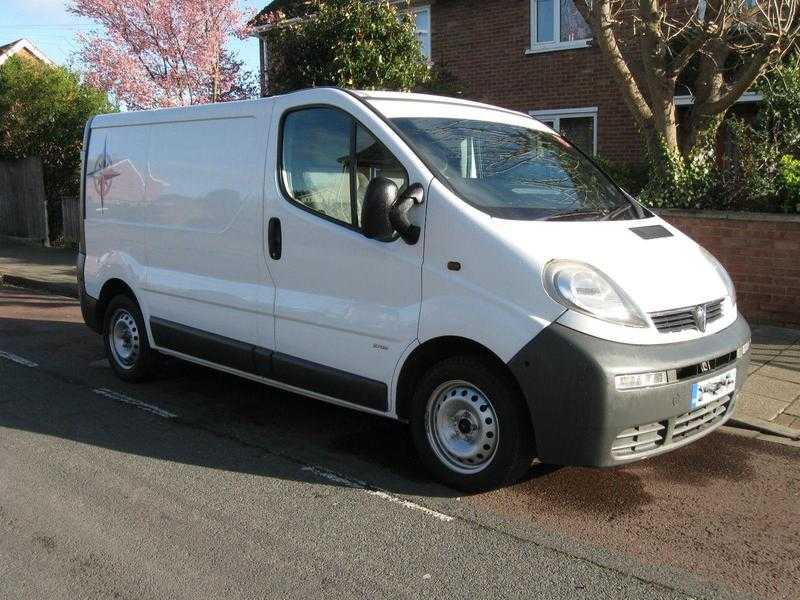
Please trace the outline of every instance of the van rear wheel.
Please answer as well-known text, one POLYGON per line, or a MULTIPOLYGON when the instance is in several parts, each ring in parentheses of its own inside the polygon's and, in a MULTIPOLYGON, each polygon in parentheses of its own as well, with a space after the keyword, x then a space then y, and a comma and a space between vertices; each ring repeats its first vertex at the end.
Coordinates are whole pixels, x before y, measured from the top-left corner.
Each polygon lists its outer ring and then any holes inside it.
POLYGON ((155 361, 155 352, 150 348, 142 314, 136 302, 126 295, 118 295, 111 299, 106 309, 103 338, 106 354, 110 364, 116 375, 123 380, 133 382, 143 381, 151 377, 155 361))
POLYGON ((479 357, 461 356, 447 359, 433 366, 421 379, 414 396, 411 419, 412 437, 422 461, 431 473, 451 487, 470 492, 486 490, 515 482, 526 473, 531 463, 532 433, 529 416, 518 391, 507 376, 479 357))

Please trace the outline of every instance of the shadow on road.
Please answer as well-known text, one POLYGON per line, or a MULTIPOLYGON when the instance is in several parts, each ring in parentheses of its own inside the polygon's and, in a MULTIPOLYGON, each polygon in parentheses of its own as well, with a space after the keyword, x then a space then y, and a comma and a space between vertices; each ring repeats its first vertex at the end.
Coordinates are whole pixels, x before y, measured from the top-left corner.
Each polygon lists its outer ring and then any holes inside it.
MULTIPOLYGON (((0 350, 14 351, 41 364, 35 371, 22 371, 15 392, 8 390, 9 382, 0 385, 0 427, 19 428, 133 454, 268 477, 275 475, 254 455, 251 449, 320 465, 394 492, 419 496, 453 497, 459 493, 433 482, 418 461, 405 424, 338 407, 165 356, 154 381, 136 385, 121 383, 104 364, 101 339, 83 324, 76 301, 14 288, 1 288, 0 301, 0 350), (242 444, 246 450, 239 458, 227 443, 223 453, 210 446, 201 452, 190 442, 181 448, 179 436, 170 436, 168 444, 158 428, 130 430, 131 408, 97 396, 92 390, 101 386, 179 414, 181 423, 242 444), (45 395, 30 378, 48 377, 64 385, 60 396, 45 395), (13 394, 25 396, 25 402, 13 402, 13 394)), ((551 473, 558 468, 536 464, 528 476, 533 480, 551 473)))

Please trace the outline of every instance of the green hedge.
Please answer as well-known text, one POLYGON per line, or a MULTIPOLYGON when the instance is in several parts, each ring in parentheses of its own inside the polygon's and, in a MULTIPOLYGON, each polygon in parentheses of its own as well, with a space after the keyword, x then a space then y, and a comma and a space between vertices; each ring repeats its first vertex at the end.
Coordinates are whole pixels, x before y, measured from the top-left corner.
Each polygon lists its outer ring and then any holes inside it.
POLYGON ((800 213, 800 64, 796 56, 779 67, 759 84, 764 97, 759 109, 759 114, 753 124, 736 118, 729 118, 723 124, 720 135, 727 135, 726 153, 719 157, 717 150, 719 138, 709 139, 688 157, 668 156, 664 163, 671 164, 671 172, 655 172, 652 168, 637 196, 641 201, 654 207, 786 213, 800 213))

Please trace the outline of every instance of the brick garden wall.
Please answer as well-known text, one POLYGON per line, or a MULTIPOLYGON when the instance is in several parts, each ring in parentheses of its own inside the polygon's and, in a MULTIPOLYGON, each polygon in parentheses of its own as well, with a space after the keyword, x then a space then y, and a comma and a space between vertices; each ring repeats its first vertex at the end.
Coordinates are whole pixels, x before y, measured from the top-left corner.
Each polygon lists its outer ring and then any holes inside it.
POLYGON ((752 322, 781 325, 800 326, 800 216, 741 213, 673 211, 661 211, 659 215, 688 235, 716 256, 729 272, 736 287, 740 311, 752 322))

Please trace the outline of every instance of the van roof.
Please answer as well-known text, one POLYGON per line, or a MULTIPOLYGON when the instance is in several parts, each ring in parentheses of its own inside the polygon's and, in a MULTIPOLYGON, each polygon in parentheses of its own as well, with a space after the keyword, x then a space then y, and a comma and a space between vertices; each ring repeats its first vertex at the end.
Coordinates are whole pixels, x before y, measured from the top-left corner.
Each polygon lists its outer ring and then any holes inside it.
POLYGON ((511 110, 493 105, 482 103, 461 98, 422 93, 418 93, 371 90, 348 90, 368 101, 372 100, 391 101, 410 101, 467 106, 491 110, 511 113, 528 117, 526 113, 511 110))
POLYGON ((198 119, 249 116, 258 104, 272 102, 277 98, 290 95, 314 95, 316 91, 331 89, 354 95, 371 104, 390 102, 407 102, 435 104, 440 106, 445 104, 496 111, 530 118, 527 114, 487 104, 459 98, 429 94, 373 90, 351 90, 332 87, 308 88, 294 91, 281 95, 255 99, 221 103, 201 104, 185 107, 175 107, 99 115, 92 120, 92 127, 126 126, 157 122, 165 122, 180 118, 198 119))

